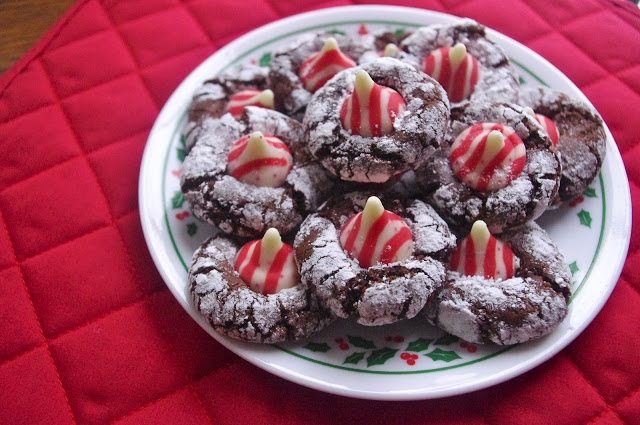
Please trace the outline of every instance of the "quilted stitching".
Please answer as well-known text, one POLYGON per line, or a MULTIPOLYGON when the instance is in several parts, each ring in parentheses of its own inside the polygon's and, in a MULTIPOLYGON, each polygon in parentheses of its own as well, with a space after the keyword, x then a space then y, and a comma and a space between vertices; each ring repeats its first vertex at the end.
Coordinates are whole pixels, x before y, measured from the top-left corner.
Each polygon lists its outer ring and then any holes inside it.
MULTIPOLYGON (((569 348, 532 372, 484 391, 442 400, 406 403, 377 403, 328 395, 291 384, 239 360, 202 331, 172 298, 153 265, 142 236, 137 208, 137 178, 144 144, 159 109, 186 74, 219 47, 251 29, 284 16, 319 7, 354 4, 361 1, 251 2, 201 0, 84 1, 74 7, 33 52, 0 80, 0 292, 0 423, 117 423, 234 423, 250 408, 254 419, 264 423, 307 423, 309 416, 319 423, 350 422, 388 423, 402 417, 405 423, 439 423, 494 424, 514 421, 540 423, 553 419, 558 423, 638 423, 640 416, 640 366, 637 362, 640 284, 635 272, 640 254, 638 226, 634 226, 629 255, 621 280, 600 315, 569 348), (232 15, 243 19, 223 19, 232 15)), ((452 0, 394 2, 471 17, 522 42, 542 54, 577 83, 602 114, 619 144, 630 178, 635 225, 640 213, 638 130, 632 114, 640 109, 640 66, 637 55, 640 13, 607 0, 576 0, 557 5, 557 1, 514 2, 507 8, 497 1, 452 0), (601 27, 597 37, 584 36, 601 27)))

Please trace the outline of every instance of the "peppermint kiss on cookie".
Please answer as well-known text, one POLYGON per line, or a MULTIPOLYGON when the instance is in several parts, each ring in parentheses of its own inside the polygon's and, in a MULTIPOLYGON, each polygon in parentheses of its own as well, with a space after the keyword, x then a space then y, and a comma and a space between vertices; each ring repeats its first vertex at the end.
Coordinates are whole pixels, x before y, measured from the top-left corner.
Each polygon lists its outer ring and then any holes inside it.
POLYGON ((264 135, 257 131, 241 138, 235 142, 228 156, 227 170, 228 174, 244 182, 258 186, 279 187, 284 183, 288 174, 292 167, 292 156, 288 148, 281 140, 274 136, 264 135))
POLYGON ((380 56, 385 57, 392 57, 401 50, 399 48, 396 44, 390 43, 388 43, 385 47, 380 53, 380 56))
POLYGON ((332 77, 337 73, 342 70, 356 66, 356 63, 346 55, 341 52, 335 38, 329 37, 325 42, 321 50, 313 54, 307 59, 302 64, 299 71, 299 76, 305 88, 310 92, 314 92, 321 87, 332 77))
POLYGON ((226 112, 230 113, 236 119, 242 115, 245 106, 256 106, 274 110, 274 95, 272 90, 268 89, 262 91, 251 89, 247 89, 232 95, 226 108, 226 112))
POLYGON ((471 276, 482 276, 486 278, 503 279, 508 279, 514 276, 514 272, 518 264, 518 260, 514 255, 513 250, 508 245, 491 235, 485 222, 478 219, 473 225, 470 233, 458 246, 451 259, 450 265, 450 269, 458 272, 462 275, 471 276))
POLYGON ((365 70, 361 69, 356 71, 354 89, 351 95, 343 102, 340 113, 340 119, 344 128, 354 134, 366 137, 377 137, 390 134, 394 129, 393 124, 396 118, 406 110, 406 103, 400 94, 393 89, 376 84, 365 70))
POLYGON ((554 146, 558 145, 560 136, 558 128, 552 120, 546 116, 541 114, 535 113, 533 109, 529 107, 525 107, 524 111, 535 118, 537 122, 541 125, 548 134, 554 146))
POLYGON ((459 102, 470 97, 478 81, 479 67, 476 59, 468 53, 465 45, 461 43, 457 43, 452 47, 442 47, 430 53, 426 58, 424 64, 424 72, 437 80, 445 89, 451 102, 459 102))
POLYGON ((274 228, 269 228, 262 239, 252 241, 244 245, 239 251, 235 261, 234 268, 239 274, 241 278, 253 291, 264 294, 274 294, 286 288, 291 288, 298 283, 299 277, 293 254, 292 247, 282 242, 279 232, 274 228))
POLYGON ((350 257, 357 260, 362 268, 367 268, 379 263, 386 264, 404 260, 411 256, 413 247, 413 237, 409 228, 403 219, 395 214, 385 210, 379 198, 373 196, 368 198, 363 211, 355 215, 342 227, 339 238, 340 244, 350 257))
POLYGON ((512 128, 501 124, 489 123, 479 123, 468 128, 459 135, 454 141, 451 148, 450 160, 453 171, 460 180, 475 190, 484 191, 494 191, 505 187, 521 173, 526 162, 526 151, 522 140, 512 128))

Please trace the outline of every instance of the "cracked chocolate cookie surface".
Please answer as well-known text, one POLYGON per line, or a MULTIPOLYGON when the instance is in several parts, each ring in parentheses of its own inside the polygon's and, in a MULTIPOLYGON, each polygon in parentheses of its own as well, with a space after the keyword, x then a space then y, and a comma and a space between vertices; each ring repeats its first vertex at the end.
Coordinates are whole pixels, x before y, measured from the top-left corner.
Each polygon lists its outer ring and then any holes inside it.
POLYGON ((243 115, 238 121, 226 114, 219 119, 206 121, 203 125, 206 130, 185 159, 181 176, 181 190, 193 209, 194 214, 205 221, 218 227, 225 233, 243 237, 260 237, 269 227, 275 227, 282 234, 289 232, 299 224, 307 213, 316 209, 332 191, 334 180, 310 155, 302 142, 302 129, 300 123, 278 112, 257 107, 246 107, 243 115), (228 155, 234 143, 241 137, 254 131, 259 131, 280 138, 290 150, 293 157, 293 166, 282 187, 262 187, 243 182, 227 174, 226 169, 228 155))
POLYGON ((568 313, 567 303, 569 299, 571 274, 562 254, 543 229, 533 222, 529 222, 521 228, 501 234, 499 238, 511 246, 520 263, 513 278, 505 279, 494 279, 481 276, 465 276, 453 271, 447 271, 447 281, 426 306, 424 312, 428 320, 442 329, 467 341, 477 343, 493 343, 501 345, 509 345, 528 341, 546 335, 556 328, 568 313))
POLYGON ((339 236, 340 230, 350 217, 363 210, 369 194, 360 191, 332 198, 321 207, 318 212, 307 217, 295 238, 294 247, 302 279, 337 316, 344 318, 354 316, 359 323, 366 325, 381 325, 416 316, 434 291, 443 284, 445 276, 444 260, 455 247, 455 237, 450 233, 447 225, 429 205, 417 200, 394 200, 381 197, 386 209, 402 217, 413 234, 414 244, 413 253, 408 259, 388 264, 379 264, 363 269, 357 261, 350 258, 340 245, 339 236))
POLYGON ((216 331, 233 338, 249 342, 264 343, 274 343, 305 338, 319 331, 334 320, 334 316, 321 305, 309 289, 302 284, 267 295, 255 292, 248 287, 234 269, 233 263, 240 246, 234 241, 226 236, 218 235, 209 239, 195 252, 189 274, 190 291, 194 305, 203 317, 216 331))

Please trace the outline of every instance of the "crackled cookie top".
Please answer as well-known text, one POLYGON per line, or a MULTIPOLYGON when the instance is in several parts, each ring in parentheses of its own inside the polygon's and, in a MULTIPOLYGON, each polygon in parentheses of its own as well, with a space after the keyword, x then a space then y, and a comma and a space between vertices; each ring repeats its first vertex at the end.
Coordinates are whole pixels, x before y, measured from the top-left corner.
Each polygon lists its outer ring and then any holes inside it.
POLYGON ((437 24, 419 28, 402 40, 400 47, 403 52, 401 59, 428 73, 439 71, 437 79, 446 89, 452 104, 468 99, 472 101, 487 102, 517 102, 519 98, 519 85, 517 75, 503 49, 488 38, 484 27, 472 19, 461 19, 451 24, 437 24), (457 68, 447 66, 453 64, 460 62, 457 68))
POLYGON ((308 216, 302 224, 294 242, 294 247, 303 282, 313 287, 314 291, 335 314, 343 318, 354 316, 359 323, 366 325, 381 325, 413 317, 420 311, 433 292, 442 285, 445 275, 444 263, 455 246, 455 239, 444 222, 431 207, 420 201, 416 200, 390 198, 380 195, 388 211, 369 193, 353 192, 331 198, 315 213, 308 216), (384 257, 388 246, 392 252, 394 246, 399 246, 394 256, 403 251, 400 257, 390 258, 388 263, 371 260, 377 256, 384 257), (366 234, 355 228, 359 216, 361 225, 373 222, 366 234), (363 238, 362 249, 358 251, 358 237, 363 238), (377 226, 382 228, 382 233, 375 230, 377 226), (385 212, 394 213, 385 217, 385 212))
MULTIPOLYGON (((523 88, 521 92, 521 105, 532 108, 535 113, 546 117, 554 123, 558 133, 557 147, 562 163, 562 174, 559 191, 553 202, 554 206, 569 202, 582 195, 587 188, 597 176, 605 159, 607 137, 603 121, 593 107, 580 99, 574 98, 560 91, 542 87, 536 88, 523 88)), ((546 122, 542 125, 553 140, 555 131, 546 122)))
POLYGON ((380 263, 385 264, 405 260, 411 256, 413 245, 413 237, 409 228, 402 218, 395 214, 384 209, 383 205, 378 197, 373 196, 368 199, 363 211, 353 216, 342 228, 340 232, 340 244, 350 257, 357 260, 361 267, 368 267, 380 263))
POLYGON ((494 123, 479 123, 470 127, 458 135, 451 146, 450 160, 453 171, 460 180, 474 189, 482 191, 492 191, 503 188, 520 175, 526 162, 526 150, 522 140, 511 127, 494 123))
POLYGON ((332 77, 339 71, 356 66, 356 63, 349 57, 341 52, 335 37, 328 37, 321 50, 313 54, 307 59, 302 64, 299 71, 299 76, 305 87, 309 92, 314 92, 321 87, 332 77))
POLYGON ((258 186, 279 187, 283 185, 292 166, 292 156, 287 146, 279 138, 268 135, 263 135, 259 130, 239 139, 232 147, 227 159, 227 170, 230 175, 244 182, 258 186))
POLYGON ((480 273, 461 273, 460 269, 447 272, 447 281, 425 307, 424 313, 431 322, 447 332, 473 343, 494 343, 502 345, 517 344, 541 337, 553 331, 567 315, 568 309, 567 304, 570 294, 571 274, 562 254, 543 229, 532 221, 522 226, 499 235, 501 241, 512 248, 514 257, 519 259, 518 265, 514 265, 513 276, 489 276, 485 269, 480 273))
POLYGON ((436 79, 445 89, 451 102, 459 102, 470 97, 476 86, 478 79, 479 68, 477 60, 469 53, 463 43, 457 43, 452 47, 444 47, 437 49, 429 54, 425 59, 423 68, 424 72, 436 79))
MULTIPOLYGON (((290 271, 286 278, 280 278, 274 288, 269 272, 278 259, 283 247, 276 251, 275 259, 267 272, 256 266, 248 285, 241 276, 248 274, 245 264, 240 273, 234 269, 234 263, 242 254, 238 243, 234 240, 219 234, 207 240, 194 254, 188 275, 192 300, 196 308, 202 316, 217 332, 239 340, 257 343, 275 343, 309 337, 322 329, 334 320, 334 316, 324 307, 310 290, 293 277, 294 272, 289 266, 296 267, 288 252, 284 263, 290 271), (289 288, 277 288, 282 283, 293 283, 289 288), (255 279, 259 275, 264 279, 255 279)), ((278 238, 267 235, 266 246, 278 242, 278 238)), ((275 250, 276 244, 266 251, 275 250)), ((250 254, 256 253, 255 248, 250 254)), ((262 263, 265 267, 268 262, 262 263)))
POLYGON ((400 94, 391 88, 378 85, 374 82, 366 71, 361 69, 356 72, 353 92, 343 102, 340 113, 340 119, 344 128, 353 134, 365 137, 374 137, 387 135, 393 132, 395 119, 405 111, 406 103, 400 94))
POLYGON ((274 228, 269 228, 262 239, 252 241, 246 244, 239 250, 234 263, 234 268, 239 274, 241 278, 253 291, 264 294, 273 294, 285 289, 298 285, 299 277, 293 254, 292 247, 282 242, 279 232, 274 228))
POLYGON ((435 153, 444 136, 449 114, 449 104, 445 92, 435 80, 405 63, 393 58, 384 57, 357 67, 342 71, 317 91, 309 104, 304 118, 305 138, 312 154, 333 174, 343 180, 359 182, 384 183, 393 177, 423 164, 435 153), (389 92, 389 102, 385 107, 371 91, 375 87, 372 82, 380 87, 392 88, 406 104, 404 112, 398 98, 397 107, 393 106, 395 94, 389 92), (369 106, 363 110, 355 105, 360 97, 356 88, 356 79, 362 83, 369 106), (358 114, 360 110, 360 125, 352 125, 358 114), (352 114, 348 117, 350 100, 352 114))
POLYGON ((466 276, 482 276, 486 278, 501 279, 507 279, 513 277, 514 273, 518 266, 519 262, 513 251, 509 245, 491 235, 486 224, 480 220, 474 223, 468 236, 463 239, 458 245, 450 261, 450 269, 466 276))

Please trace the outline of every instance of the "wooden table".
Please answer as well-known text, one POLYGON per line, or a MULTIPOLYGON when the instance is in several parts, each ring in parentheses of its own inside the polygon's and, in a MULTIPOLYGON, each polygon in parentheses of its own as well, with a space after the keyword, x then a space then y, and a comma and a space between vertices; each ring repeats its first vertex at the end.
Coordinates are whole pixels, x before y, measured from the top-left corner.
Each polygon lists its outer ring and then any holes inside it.
POLYGON ((53 25, 76 0, 0 0, 0 74, 4 73, 10 67, 53 25))

